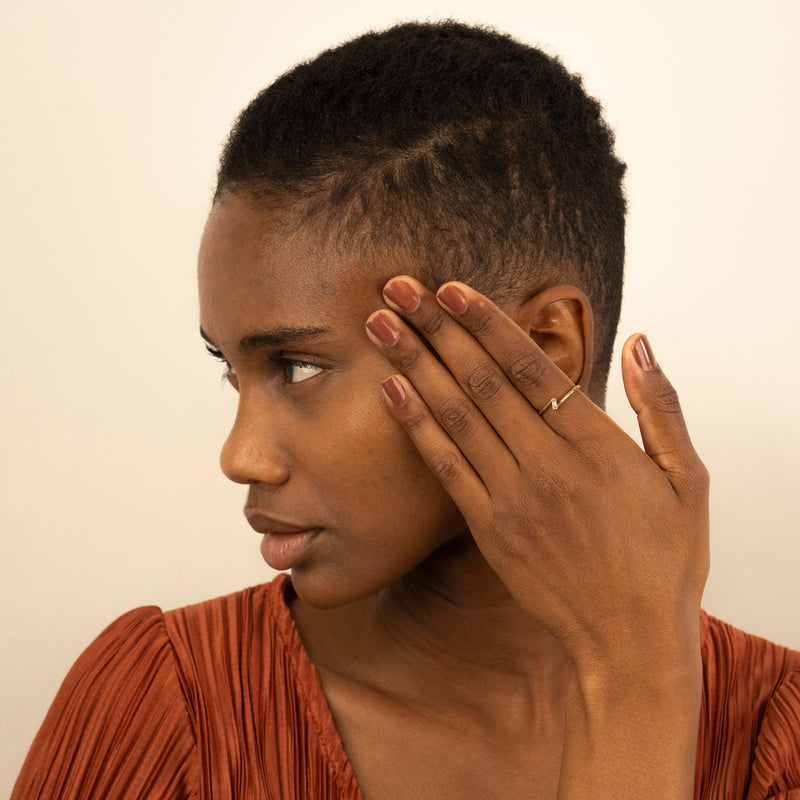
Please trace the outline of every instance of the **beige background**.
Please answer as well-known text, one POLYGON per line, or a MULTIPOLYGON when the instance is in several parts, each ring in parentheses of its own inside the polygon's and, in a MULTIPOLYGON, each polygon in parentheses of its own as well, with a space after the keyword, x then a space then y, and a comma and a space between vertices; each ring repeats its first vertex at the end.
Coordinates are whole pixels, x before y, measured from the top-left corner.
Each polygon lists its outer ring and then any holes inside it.
MULTIPOLYGON (((622 331, 647 330, 657 355, 679 388, 697 444, 713 475, 713 566, 705 607, 741 626, 800 648, 798 445, 798 255, 798 6, 793 0, 644 2, 640 0, 532 0, 524 3, 421 0, 379 4, 353 0, 281 2, 139 0, 132 2, 32 0, 4 5, 0 27, 3 87, 0 324, 2 328, 2 460, 0 477, 3 605, 0 794, 9 789, 25 751, 62 677, 79 652, 112 618, 133 606, 152 603, 172 608, 267 579, 254 535, 239 513, 243 490, 227 483, 217 469, 217 453, 234 410, 234 394, 219 385, 218 367, 205 355, 198 336, 194 275, 195 250, 207 210, 219 146, 236 112, 265 84, 296 61, 354 34, 404 18, 446 16, 488 22, 561 54, 604 102, 629 168, 630 225, 627 292, 622 331)), ((630 426, 615 368, 610 412, 630 426)))

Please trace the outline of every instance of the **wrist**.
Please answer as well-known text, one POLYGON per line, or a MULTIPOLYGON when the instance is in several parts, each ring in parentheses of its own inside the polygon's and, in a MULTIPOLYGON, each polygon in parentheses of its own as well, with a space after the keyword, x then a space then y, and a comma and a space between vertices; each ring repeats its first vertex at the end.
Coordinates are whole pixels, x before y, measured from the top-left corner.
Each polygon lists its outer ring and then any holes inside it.
POLYGON ((619 625, 612 637, 598 638, 583 647, 576 648, 570 653, 576 681, 582 692, 599 695, 621 691, 627 694, 639 690, 656 694, 700 687, 702 680, 702 664, 700 642, 699 610, 695 609, 670 622, 665 618, 649 625, 639 620, 634 628, 626 631, 619 625))
POLYGON ((562 769, 563 791, 558 797, 571 798, 584 796, 613 797, 687 798, 692 794, 702 691, 702 665, 699 647, 695 650, 681 654, 673 653, 666 662, 647 658, 621 659, 581 673, 574 669, 570 677, 568 693, 564 758, 562 769), (604 793, 597 790, 599 786, 609 789, 604 793))
POLYGON ((702 692, 702 665, 698 656, 696 664, 686 664, 679 668, 662 669, 658 664, 646 670, 639 664, 635 669, 619 670, 613 673, 595 671, 588 675, 575 672, 570 685, 570 705, 587 724, 604 728, 614 721, 618 722, 625 720, 626 725, 636 720, 635 724, 650 727, 659 720, 669 720, 675 723, 696 724, 699 715, 702 692))
POLYGON ((640 654, 638 658, 628 658, 596 664, 589 670, 572 670, 569 686, 568 718, 602 748, 616 738, 642 749, 642 754, 653 746, 664 755, 670 751, 685 758, 693 758, 702 696, 703 669, 699 641, 697 647, 685 650, 672 650, 654 657, 654 653, 640 654))

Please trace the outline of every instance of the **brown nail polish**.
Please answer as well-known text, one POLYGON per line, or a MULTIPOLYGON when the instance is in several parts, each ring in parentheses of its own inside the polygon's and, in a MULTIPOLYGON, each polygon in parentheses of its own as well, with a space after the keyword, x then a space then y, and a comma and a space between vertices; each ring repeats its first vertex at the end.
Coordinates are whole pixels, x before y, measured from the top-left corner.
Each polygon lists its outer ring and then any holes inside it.
POLYGON ((387 346, 391 346, 395 344, 399 338, 399 332, 391 322, 387 315, 379 312, 370 317, 367 321, 366 326, 378 339, 383 344, 387 346))
POLYGON ((406 395, 401 383, 395 376, 391 376, 382 383, 382 387, 385 393, 392 403, 397 406, 402 406, 406 399, 406 395))
POLYGON ((468 309, 468 302, 466 297, 460 289, 453 285, 446 285, 439 290, 437 296, 442 304, 455 314, 462 314, 468 309))
POLYGON ((386 298, 403 310, 409 312, 413 312, 419 307, 420 301, 420 296, 409 283, 403 280, 393 280, 386 285, 383 293, 386 298))
POLYGON ((642 334, 634 345, 634 353, 637 363, 643 371, 651 371, 656 369, 658 365, 653 353, 652 349, 646 336, 642 334))

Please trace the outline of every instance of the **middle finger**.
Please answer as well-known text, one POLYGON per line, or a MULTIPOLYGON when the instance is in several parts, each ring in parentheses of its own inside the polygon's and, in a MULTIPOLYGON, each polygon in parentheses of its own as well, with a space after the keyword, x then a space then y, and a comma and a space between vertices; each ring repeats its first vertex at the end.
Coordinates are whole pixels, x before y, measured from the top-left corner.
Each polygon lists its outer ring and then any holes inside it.
MULTIPOLYGON (((532 423, 528 436, 537 431, 544 435, 551 430, 531 416, 531 404, 514 386, 498 364, 475 337, 443 310, 433 294, 414 279, 404 276, 390 281, 385 288, 384 296, 388 304, 407 319, 434 350, 462 390, 510 450, 514 451, 521 439, 522 427, 527 419, 532 423)), ((406 363, 397 364, 415 384, 421 393, 426 392, 421 375, 412 373, 420 367, 416 362, 424 356, 419 347, 411 356, 412 368, 406 363)))

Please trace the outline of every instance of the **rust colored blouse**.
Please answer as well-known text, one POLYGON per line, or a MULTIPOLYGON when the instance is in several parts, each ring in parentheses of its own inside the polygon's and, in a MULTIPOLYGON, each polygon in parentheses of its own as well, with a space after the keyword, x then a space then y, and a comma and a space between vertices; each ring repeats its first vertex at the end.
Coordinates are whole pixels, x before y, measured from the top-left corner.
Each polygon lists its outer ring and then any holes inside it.
MULTIPOLYGON (((76 662, 63 684, 33 744, 11 799, 118 800, 171 798, 175 800, 361 800, 360 791, 331 716, 314 667, 302 645, 286 604, 292 585, 284 575, 271 583, 190 607, 164 613, 152 606, 127 613, 104 631, 76 662)), ((756 800, 800 798, 800 654, 742 632, 703 614, 701 621, 705 677, 697 761, 696 798, 756 800)))

